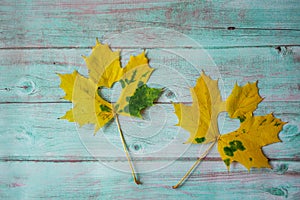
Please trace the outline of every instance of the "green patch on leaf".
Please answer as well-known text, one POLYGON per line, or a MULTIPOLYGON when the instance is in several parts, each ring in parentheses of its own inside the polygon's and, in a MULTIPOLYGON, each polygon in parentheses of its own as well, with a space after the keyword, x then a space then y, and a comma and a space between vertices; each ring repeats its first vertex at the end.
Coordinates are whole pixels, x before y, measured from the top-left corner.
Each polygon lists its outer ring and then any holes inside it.
POLYGON ((101 112, 102 111, 107 112, 111 112, 111 108, 110 108, 105 105, 100 105, 101 112))
POLYGON ((128 85, 134 82, 135 82, 135 77, 137 73, 137 70, 134 70, 133 72, 130 80, 126 79, 125 80, 125 81, 127 84, 128 85))
POLYGON ((243 145, 241 141, 237 140, 234 140, 229 143, 229 144, 233 151, 234 149, 234 151, 239 150, 244 151, 246 149, 243 145))
POLYGON ((140 87, 145 83, 143 81, 139 81, 138 86, 139 87, 140 87))
POLYGON ((142 75, 141 77, 146 77, 149 72, 148 70, 147 72, 142 75))
POLYGON ((225 147, 223 148, 225 155, 232 157, 234 154, 234 153, 230 147, 225 147))
POLYGON ((259 125, 261 126, 262 125, 268 120, 266 119, 264 119, 259 125))
POLYGON ((195 138, 195 141, 198 143, 202 143, 207 139, 204 137, 200 138, 195 138))
POLYGON ((230 159, 228 158, 223 160, 226 166, 229 166, 230 164, 230 159))
MULTIPOLYGON (((157 99, 160 95, 162 91, 162 89, 150 88, 145 84, 143 84, 143 85, 137 88, 133 96, 130 97, 129 101, 128 110, 131 116, 140 117, 141 117, 140 111, 148 107, 153 105, 153 101, 157 99)), ((126 110, 127 105, 124 109, 125 112, 126 110)))
POLYGON ((238 116, 237 118, 239 119, 241 123, 245 121, 246 117, 244 116, 238 116))
POLYGON ((118 110, 119 106, 119 104, 117 104, 114 106, 114 110, 118 110))
POLYGON ((124 81, 125 80, 120 80, 120 82, 122 89, 125 88, 126 84, 124 81))
POLYGON ((230 142, 229 143, 230 146, 229 147, 227 146, 223 148, 224 152, 226 155, 231 157, 234 156, 234 152, 236 152, 238 150, 244 151, 246 149, 243 145, 241 141, 237 140, 234 140, 230 142))
POLYGON ((277 122, 273 125, 277 127, 282 124, 277 122))
POLYGON ((127 105, 124 107, 124 111, 122 112, 129 113, 130 112, 129 105, 127 105))

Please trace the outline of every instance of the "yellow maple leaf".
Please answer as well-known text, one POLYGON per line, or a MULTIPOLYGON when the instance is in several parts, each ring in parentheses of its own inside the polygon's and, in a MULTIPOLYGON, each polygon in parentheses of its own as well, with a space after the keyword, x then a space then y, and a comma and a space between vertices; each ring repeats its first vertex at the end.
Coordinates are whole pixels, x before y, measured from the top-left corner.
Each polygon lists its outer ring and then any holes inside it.
POLYGON ((120 52, 118 51, 113 52, 108 45, 101 44, 97 39, 95 47, 94 45, 91 55, 87 57, 83 57, 89 70, 87 78, 75 71, 71 74, 58 74, 61 80, 60 86, 65 92, 64 99, 71 101, 74 105, 72 109, 66 112, 66 114, 60 119, 65 119, 72 122, 76 122, 81 126, 87 124, 95 124, 95 133, 102 127, 110 121, 115 118, 117 123, 125 153, 131 169, 134 180, 137 184, 140 184, 135 175, 135 174, 120 125, 118 116, 120 114, 127 116, 141 117, 140 112, 147 107, 153 105, 153 101, 158 98, 162 91, 162 89, 150 88, 146 84, 153 70, 148 64, 148 60, 144 52, 136 56, 131 56, 127 65, 123 68, 121 68, 120 57, 120 52), (100 90, 104 87, 111 88, 115 82, 120 81, 122 86, 122 92, 118 100, 115 104, 102 99, 100 90))
POLYGON ((264 99, 260 97, 260 96, 258 92, 257 81, 253 83, 249 83, 242 87, 241 87, 236 84, 235 85, 233 90, 229 97, 227 98, 226 105, 226 109, 228 113, 231 118, 238 118, 243 121, 243 117, 247 112, 252 112, 257 109, 257 105, 264 99))
POLYGON ((97 40, 90 56, 84 58, 85 61, 89 70, 89 78, 84 77, 76 71, 71 74, 59 74, 61 81, 60 87, 65 91, 65 99, 73 102, 74 107, 64 115, 61 119, 66 119, 73 122, 77 122, 81 126, 85 124, 95 124, 95 133, 108 122, 114 118, 115 114, 120 114, 128 116, 135 116, 140 117, 139 113, 143 109, 151 105, 154 100, 157 99, 161 92, 161 89, 145 87, 142 92, 147 98, 139 99, 141 103, 145 104, 137 109, 133 106, 129 107, 130 99, 134 99, 137 89, 146 84, 153 70, 148 64, 148 60, 144 52, 136 56, 131 56, 127 65, 123 68, 121 68, 120 61, 120 51, 112 52, 108 45, 103 45, 97 40), (120 81, 123 89, 118 101, 115 105, 104 100, 99 94, 98 90, 104 87, 111 88, 115 82, 120 81), (148 104, 143 103, 143 100, 149 100, 148 104))
POLYGON ((98 130, 108 122, 115 116, 112 111, 112 107, 110 103, 106 101, 97 94, 97 85, 90 79, 88 79, 81 75, 76 71, 71 74, 62 74, 64 75, 58 74, 61 78, 61 86, 64 90, 66 94, 64 99, 72 101, 75 106, 65 114, 61 119, 66 119, 72 122, 77 122, 81 126, 88 123, 95 124, 95 132, 98 130))
POLYGON ((179 120, 178 125, 190 132, 190 136, 186 143, 208 143, 214 141, 219 135, 217 120, 218 114, 223 111, 225 111, 225 102, 222 101, 220 93, 218 86, 218 81, 214 80, 207 76, 203 73, 197 81, 195 87, 190 89, 193 101, 192 105, 188 106, 181 103, 179 104, 174 103, 175 113, 179 120))
POLYGON ((89 77, 96 85, 111 88, 112 86, 115 82, 119 81, 123 74, 123 69, 121 68, 120 59, 120 51, 117 51, 113 52, 107 44, 101 44, 97 39, 96 41, 96 45, 92 48, 92 52, 90 56, 86 57, 87 56, 83 56, 84 59, 89 70, 89 77))
POLYGON ((198 158, 196 162, 183 178, 179 182, 174 188, 179 186, 198 163, 207 155, 214 144, 217 143, 219 152, 228 169, 233 161, 238 161, 248 169, 252 167, 270 167, 268 160, 263 153, 261 148, 266 145, 279 142, 278 134, 285 123, 275 117, 271 114, 264 116, 253 116, 253 112, 257 107, 259 103, 264 99, 260 97, 258 90, 257 83, 249 83, 244 86, 239 86, 236 84, 232 92, 226 101, 222 101, 217 81, 213 80, 209 77, 202 73, 195 86, 191 91, 193 102, 191 106, 180 104, 174 104, 175 113, 179 120, 178 125, 190 132, 190 136, 186 143, 211 143, 210 147, 198 158), (238 118, 242 124, 236 131, 222 135, 219 132, 217 117, 218 118, 219 113, 227 111, 231 118, 238 118))
POLYGON ((273 116, 273 114, 269 114, 265 116, 254 116, 250 113, 248 113, 244 116, 244 120, 241 125, 237 130, 227 134, 221 135, 218 140, 218 150, 220 154, 222 159, 225 163, 229 170, 230 162, 237 161, 244 165, 248 170, 252 167, 260 168, 261 167, 271 168, 268 162, 268 160, 263 153, 261 149, 263 146, 282 141, 278 138, 278 134, 282 129, 282 128, 285 123, 278 119, 273 116))

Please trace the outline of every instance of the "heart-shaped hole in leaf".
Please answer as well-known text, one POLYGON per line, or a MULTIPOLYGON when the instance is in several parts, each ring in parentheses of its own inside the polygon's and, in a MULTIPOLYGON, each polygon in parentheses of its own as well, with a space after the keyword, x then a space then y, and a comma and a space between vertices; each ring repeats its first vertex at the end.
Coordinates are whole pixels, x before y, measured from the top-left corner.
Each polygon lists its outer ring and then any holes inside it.
POLYGON ((121 93, 122 89, 121 84, 118 82, 115 82, 111 88, 104 87, 106 86, 98 87, 98 88, 97 92, 99 96, 103 98, 105 100, 110 103, 115 103, 118 99, 121 93))

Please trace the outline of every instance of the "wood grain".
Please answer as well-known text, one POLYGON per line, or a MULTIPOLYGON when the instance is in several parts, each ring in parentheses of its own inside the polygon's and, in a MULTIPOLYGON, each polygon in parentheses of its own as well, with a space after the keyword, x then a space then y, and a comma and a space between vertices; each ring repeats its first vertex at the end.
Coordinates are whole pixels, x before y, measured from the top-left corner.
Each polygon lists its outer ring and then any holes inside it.
MULTIPOLYGON (((129 1, 84 1, 61 1, 55 0, 50 3, 35 1, 2 1, 1 12, 2 27, 1 48, 40 47, 87 47, 94 43, 94 38, 100 36, 106 38, 124 31, 147 27, 161 27, 179 31, 187 35, 206 47, 229 46, 260 46, 289 45, 300 45, 299 36, 299 27, 300 15, 298 11, 300 7, 297 0, 287 1, 253 1, 249 2, 235 1, 220 1, 216 2, 196 1, 192 3, 185 1, 169 1, 165 2, 129 1), (234 31, 231 29, 227 27, 235 27, 234 31)), ((165 43, 157 43, 162 47, 166 47, 165 43)), ((176 38, 169 36, 175 42, 176 38)), ((155 34, 165 34, 161 32, 155 34)))
MULTIPOLYGON (((274 48, 256 48, 213 49, 206 52, 198 49, 173 49, 170 51, 163 49, 151 49, 147 50, 147 55, 150 60, 150 65, 156 69, 150 81, 158 86, 168 88, 166 93, 167 97, 161 98, 160 101, 165 102, 175 101, 190 102, 191 98, 189 92, 189 87, 193 87, 202 70, 214 78, 218 78, 221 80, 223 97, 228 96, 236 82, 241 85, 259 80, 260 94, 265 97, 265 101, 297 101, 300 97, 299 90, 300 80, 299 82, 300 70, 299 66, 300 48, 296 47, 289 47, 283 52, 284 48, 279 52, 274 48), (168 77, 171 70, 174 78, 170 79, 168 77)), ((0 102, 53 102, 64 101, 60 98, 65 94, 59 87, 60 81, 56 73, 70 73, 74 70, 78 70, 84 73, 86 67, 81 55, 88 55, 91 49, 46 49, 44 50, 0 50, 0 57, 2 57, 0 64, 0 68, 5 73, 0 81, 0 91, 1 97, 0 102), (45 72, 48 68, 52 73, 45 72)), ((128 54, 133 50, 123 49, 123 63, 127 63, 128 59, 128 54)), ((112 101, 117 101, 118 94, 112 96, 112 101)), ((116 88, 116 93, 120 92, 120 88, 116 88)), ((141 52, 141 50, 137 50, 133 53, 141 52)), ((114 94, 114 89, 112 92, 106 94, 114 94)))
MULTIPOLYGON (((10 160, 17 156, 17 159, 25 159, 35 160, 41 158, 45 160, 66 159, 75 160, 86 159, 90 160, 92 156, 97 156, 104 160, 116 160, 122 157, 126 162, 115 122, 110 124, 102 130, 95 136, 93 136, 93 125, 87 125, 80 128, 73 123, 63 120, 56 119, 63 115, 71 106, 71 104, 62 103, 22 104, 17 104, 0 104, 1 113, 6 117, 1 120, 0 141, 0 155, 3 160, 10 160), (90 154, 86 151, 90 149, 90 154)), ((159 104, 147 110, 144 116, 145 120, 123 117, 119 118, 129 147, 137 159, 147 160, 147 158, 177 158, 180 154, 186 152, 180 157, 187 158, 195 158, 200 155, 199 151, 204 151, 206 146, 193 145, 189 147, 189 145, 183 144, 189 135, 186 131, 174 125, 178 122, 177 116, 173 114, 174 110, 172 105, 164 104, 159 104)), ((289 122, 280 134, 280 138, 284 142, 271 145, 264 148, 265 152, 270 159, 281 159, 298 160, 300 155, 298 147, 299 139, 300 109, 300 102, 263 102, 255 113, 257 115, 264 115, 274 111, 275 116, 289 122)), ((238 128, 239 124, 238 120, 230 119, 227 115, 223 115, 219 117, 220 125, 221 133, 228 133, 238 128)), ((219 157, 218 153, 215 148, 209 155, 209 157, 219 157)))
MULTIPOLYGON (((300 5, 298 0, 277 1, 257 0, 247 2, 239 0, 229 1, 186 1, 170 0, 166 1, 128 0, 90 0, 16 1, 2 0, 0 6, 0 173, 0 199, 33 199, 37 198, 56 199, 182 199, 299 199, 300 173, 299 134, 300 114, 300 11, 300 5), (262 148, 270 160, 273 169, 252 169, 248 172, 241 164, 233 164, 229 173, 219 156, 215 147, 193 173, 184 186, 177 190, 170 189, 183 175, 201 153, 205 150, 206 146, 182 144, 189 137, 187 132, 176 126, 177 120, 170 102, 181 102, 190 103, 191 99, 188 88, 194 85, 202 69, 214 78, 219 78, 223 99, 229 95, 235 83, 242 84, 259 80, 260 94, 265 98, 254 115, 264 115, 271 112, 288 123, 279 135, 282 142, 262 148), (93 137, 93 126, 87 125, 80 128, 73 123, 57 119, 72 107, 71 103, 62 100, 63 92, 59 87, 59 79, 56 73, 69 73, 76 69, 86 75, 86 68, 81 55, 89 55, 96 38, 111 45, 113 49, 122 49, 122 64, 127 62, 130 54, 136 54, 146 49, 152 67, 156 69, 149 82, 151 86, 167 88, 155 106, 145 111, 143 120, 121 117, 121 123, 127 143, 143 185, 137 187, 133 183, 114 121, 93 137)), ((219 118, 221 132, 226 133, 236 129, 240 124, 223 113, 219 118)), ((104 97, 111 101, 116 101, 120 88, 117 83, 112 90, 103 90, 104 97)))
MULTIPOLYGON (((109 198, 116 199, 150 199, 154 198, 159 199, 164 198, 168 199, 181 198, 179 199, 189 198, 238 199, 242 196, 245 199, 296 199, 299 195, 299 164, 295 162, 274 162, 273 165, 277 167, 272 170, 254 170, 249 173, 237 166, 231 173, 227 172, 222 163, 218 162, 204 162, 197 168, 184 187, 175 190, 170 187, 175 184, 192 162, 186 162, 176 161, 170 166, 154 172, 140 174, 143 185, 139 186, 132 184, 132 180, 129 173, 120 172, 106 167, 100 164, 87 162, 83 163, 61 163, 11 162, 1 162, 0 167, 6 171, 0 171, 0 198, 5 199, 23 198, 26 199, 36 198, 57 199, 84 199, 88 198, 93 199, 105 199, 109 198)), ((142 163, 137 162, 136 165, 143 164, 147 165, 147 161, 142 163)))

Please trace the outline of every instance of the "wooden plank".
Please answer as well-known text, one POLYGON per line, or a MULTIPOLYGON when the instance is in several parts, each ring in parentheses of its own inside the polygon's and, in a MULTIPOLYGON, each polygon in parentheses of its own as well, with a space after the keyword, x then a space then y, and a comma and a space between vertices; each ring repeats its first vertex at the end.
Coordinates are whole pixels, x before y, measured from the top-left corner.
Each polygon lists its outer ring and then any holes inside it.
MULTIPOLYGON (((169 166, 152 172, 140 174, 143 185, 137 186, 133 183, 130 173, 126 173, 111 169, 100 164, 87 162, 83 163, 63 163, 19 162, 0 162, 0 199, 32 199, 36 198, 55 199, 130 199, 147 199, 151 198, 160 199, 210 198, 215 199, 238 199, 242 196, 245 199, 297 199, 299 196, 300 167, 299 162, 280 162, 274 161, 272 164, 276 167, 272 170, 269 169, 246 171, 238 165, 229 174, 223 163, 214 161, 210 162, 203 162, 193 173, 183 187, 175 190, 171 188, 181 177, 193 162, 184 162, 178 161, 169 166)), ((147 165, 148 162, 137 163, 147 165)))
POLYGON ((300 7, 298 0, 282 1, 262 1, 258 0, 247 2, 238 0, 229 2, 224 0, 216 2, 206 1, 196 1, 191 3, 184 1, 153 2, 139 1, 119 1, 105 1, 101 2, 93 0, 83 2, 78 0, 73 2, 57 0, 49 2, 43 1, 1 1, 1 24, 0 47, 5 48, 30 47, 90 47, 95 37, 109 38, 114 35, 135 29, 135 33, 122 37, 129 41, 139 35, 146 39, 143 48, 149 48, 148 44, 161 47, 174 46, 186 46, 182 40, 181 32, 206 47, 231 46, 250 46, 291 45, 300 44, 299 35, 300 16, 299 11, 300 7), (167 39, 154 43, 148 43, 154 37, 167 39), (160 28, 153 32, 141 30, 146 27, 160 28))
MULTIPOLYGON (((282 47, 280 51, 274 48, 244 48, 222 49, 211 49, 207 51, 200 49, 147 49, 151 67, 156 68, 149 82, 154 86, 167 88, 166 91, 159 100, 161 102, 168 102, 172 101, 187 102, 191 101, 190 93, 188 88, 193 87, 202 69, 214 78, 220 78, 222 82, 220 84, 224 98, 229 95, 235 83, 244 84, 258 80, 261 95, 265 97, 265 101, 298 101, 300 98, 299 90, 300 80, 300 70, 299 66, 300 48, 296 47, 282 47)), ((86 73, 86 67, 81 55, 88 55, 91 49, 51 49, 17 50, 4 50, 0 51, 0 55, 1 59, 0 64, 1 75, 0 84, 0 102, 55 102, 62 101, 63 92, 59 87, 60 81, 56 73, 70 73, 74 70, 78 70, 83 73, 86 73)), ((116 86, 114 90, 104 92, 105 97, 113 101, 117 100, 121 88, 116 86)), ((122 61, 125 65, 130 54, 136 54, 142 51, 138 49, 123 49, 123 54, 122 61)))
MULTIPOLYGON (((122 147, 117 128, 115 123, 110 124, 104 128, 94 137, 93 125, 86 125, 79 129, 76 125, 65 120, 58 120, 57 118, 63 115, 72 105, 64 103, 13 104, 0 104, 1 119, 0 124, 0 152, 1 160, 68 160, 78 161, 83 160, 92 160, 96 157, 101 160, 126 160, 122 147)), ((178 121, 172 105, 166 104, 159 104, 147 110, 144 114, 144 120, 125 117, 120 118, 122 128, 129 148, 133 155, 134 159, 141 160, 154 159, 152 160, 167 159, 174 162, 177 158, 190 158, 194 159, 202 153, 208 146, 202 145, 191 145, 183 144, 190 134, 179 127, 174 126, 178 121)), ((299 159, 299 124, 300 119, 299 115, 300 107, 299 102, 262 102, 255 115, 264 115, 274 111, 275 116, 289 122, 284 128, 279 136, 283 142, 274 144, 263 148, 266 155, 271 159, 282 159, 295 160, 299 159)), ((222 133, 227 133, 236 129, 239 125, 238 120, 229 119, 227 115, 220 115, 219 120, 220 128, 222 133)), ((215 147, 209 155, 210 158, 220 158, 215 147)))

